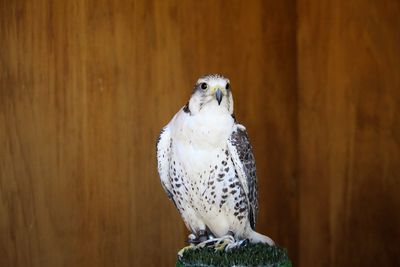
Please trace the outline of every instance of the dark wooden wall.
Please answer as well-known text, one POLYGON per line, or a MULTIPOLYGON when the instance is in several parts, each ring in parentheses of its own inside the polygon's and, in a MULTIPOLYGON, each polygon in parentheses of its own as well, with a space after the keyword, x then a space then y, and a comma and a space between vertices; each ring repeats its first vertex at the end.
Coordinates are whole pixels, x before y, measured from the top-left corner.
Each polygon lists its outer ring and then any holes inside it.
POLYGON ((177 250, 184 245, 187 233, 176 211, 161 189, 156 169, 154 144, 159 130, 188 99, 193 84, 200 75, 217 72, 227 75, 232 81, 237 119, 247 126, 254 147, 260 183, 260 213, 258 228, 287 249, 296 266, 338 266, 399 265, 400 198, 398 194, 400 175, 400 10, 397 1, 318 1, 314 0, 256 1, 96 1, 0 0, 0 266, 172 266, 177 250))
POLYGON ((295 260, 297 256, 297 193, 294 172, 296 151, 295 140, 296 82, 295 12, 292 1, 277 3, 273 1, 232 2, 194 1, 108 1, 104 0, 66 1, 29 0, 25 1, 1 1, 0 8, 0 91, 0 266, 173 266, 177 250, 184 245, 187 234, 177 212, 162 190, 156 170, 155 141, 159 131, 186 102, 198 77, 207 73, 221 72, 231 78, 236 101, 237 118, 248 126, 259 166, 261 207, 259 229, 290 249, 295 260))
POLYGON ((400 2, 387 0, 381 1, 347 0, 331 1, 298 0, 298 85, 299 151, 300 233, 299 244, 300 266, 400 266, 400 75, 400 2))

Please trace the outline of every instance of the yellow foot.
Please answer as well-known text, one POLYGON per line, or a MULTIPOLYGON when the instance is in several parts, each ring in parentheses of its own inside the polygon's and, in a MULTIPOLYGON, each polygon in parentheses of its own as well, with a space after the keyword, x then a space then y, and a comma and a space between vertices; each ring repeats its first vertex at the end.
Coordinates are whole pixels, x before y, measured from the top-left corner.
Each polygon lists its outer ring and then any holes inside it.
POLYGON ((213 248, 217 251, 225 250, 228 251, 234 248, 236 248, 244 245, 248 243, 248 240, 241 240, 235 241, 234 237, 230 235, 226 235, 218 238, 212 238, 195 245, 192 244, 183 248, 178 252, 178 257, 182 257, 184 252, 187 250, 196 249, 201 249, 206 247, 213 248))
POLYGON ((181 257, 183 256, 183 254, 186 250, 190 250, 195 248, 196 246, 192 244, 190 244, 190 245, 183 248, 178 252, 178 256, 181 257))
POLYGON ((235 243, 235 240, 233 236, 227 235, 222 237, 216 238, 212 238, 202 242, 193 247, 196 249, 200 249, 206 247, 210 247, 215 249, 216 250, 223 250, 227 245, 235 243))

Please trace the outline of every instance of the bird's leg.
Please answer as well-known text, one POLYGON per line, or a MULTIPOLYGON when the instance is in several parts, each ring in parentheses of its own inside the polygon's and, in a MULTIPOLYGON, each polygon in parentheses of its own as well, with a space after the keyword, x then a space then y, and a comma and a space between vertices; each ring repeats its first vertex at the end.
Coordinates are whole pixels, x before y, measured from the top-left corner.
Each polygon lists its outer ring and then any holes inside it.
POLYGON ((192 245, 194 245, 198 243, 198 239, 196 235, 192 233, 188 235, 188 239, 187 242, 192 245))
POLYGON ((203 242, 208 240, 209 238, 207 230, 200 230, 195 234, 193 233, 188 236, 188 243, 191 244, 196 245, 203 242))
POLYGON ((231 235, 229 236, 235 237, 235 235, 233 231, 229 230, 227 234, 227 235, 231 235))
POLYGON ((199 230, 198 235, 198 240, 199 242, 203 242, 207 240, 208 240, 208 234, 206 230, 199 230))

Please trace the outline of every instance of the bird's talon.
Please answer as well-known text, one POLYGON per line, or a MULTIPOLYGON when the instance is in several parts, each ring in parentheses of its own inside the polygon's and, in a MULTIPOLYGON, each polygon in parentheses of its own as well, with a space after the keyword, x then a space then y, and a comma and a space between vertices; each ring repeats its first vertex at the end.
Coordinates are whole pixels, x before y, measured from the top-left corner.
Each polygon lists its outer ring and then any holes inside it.
POLYGON ((250 241, 249 239, 245 239, 238 242, 240 242, 240 247, 242 247, 247 245, 251 242, 250 241))
POLYGON ((183 248, 178 252, 178 256, 181 257, 183 257, 184 252, 187 250, 193 249, 195 246, 192 244, 190 244, 190 245, 183 248))

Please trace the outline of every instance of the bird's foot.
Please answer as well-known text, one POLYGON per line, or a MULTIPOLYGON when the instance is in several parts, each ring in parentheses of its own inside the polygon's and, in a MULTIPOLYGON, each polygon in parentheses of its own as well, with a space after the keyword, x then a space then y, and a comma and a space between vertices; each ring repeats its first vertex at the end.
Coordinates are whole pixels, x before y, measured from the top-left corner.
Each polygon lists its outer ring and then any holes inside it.
POLYGON ((230 249, 243 245, 244 240, 239 241, 235 241, 233 235, 226 235, 221 237, 215 238, 216 237, 207 240, 196 245, 195 248, 213 247, 216 250, 225 250, 230 249))
POLYGON ((198 235, 193 234, 193 233, 188 236, 188 243, 190 244, 197 245, 208 240, 208 239, 212 237, 211 235, 209 236, 206 230, 201 230, 196 234, 198 235))
POLYGON ((223 250, 228 251, 240 247, 247 245, 250 241, 248 239, 242 240, 235 240, 233 233, 229 232, 227 235, 220 237, 207 236, 206 233, 200 233, 199 231, 199 236, 192 234, 189 235, 188 238, 190 245, 186 247, 179 251, 178 255, 182 256, 185 251, 189 249, 201 249, 206 247, 210 247, 216 250, 223 250), (203 241, 200 240, 203 239, 203 241))
POLYGON ((215 238, 216 242, 214 246, 215 250, 225 250, 226 247, 235 242, 233 235, 226 235, 219 238, 215 238))
POLYGON ((178 256, 181 257, 183 257, 184 252, 188 250, 194 249, 196 246, 192 244, 190 244, 190 245, 183 248, 178 252, 178 256))
POLYGON ((233 249, 245 246, 251 242, 247 239, 243 239, 245 240, 239 240, 229 244, 225 247, 225 251, 229 251, 233 249))
POLYGON ((200 230, 198 234, 198 239, 200 243, 208 240, 208 235, 206 230, 200 230))

